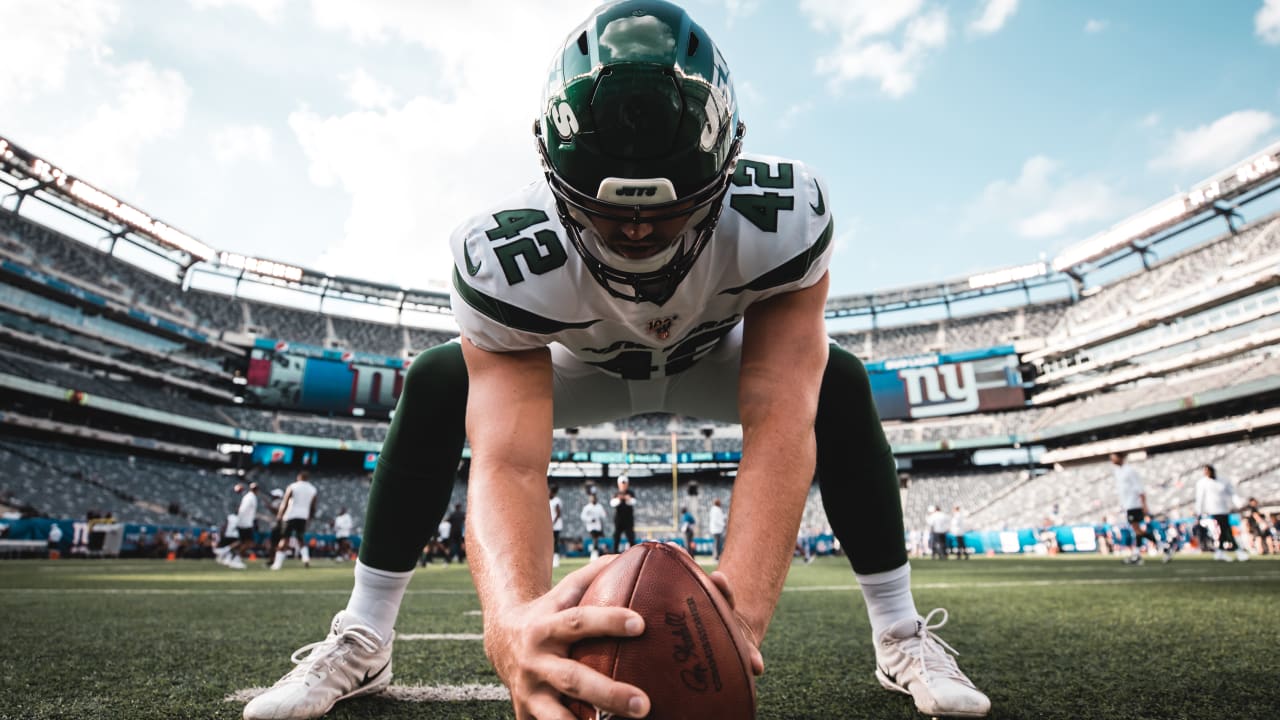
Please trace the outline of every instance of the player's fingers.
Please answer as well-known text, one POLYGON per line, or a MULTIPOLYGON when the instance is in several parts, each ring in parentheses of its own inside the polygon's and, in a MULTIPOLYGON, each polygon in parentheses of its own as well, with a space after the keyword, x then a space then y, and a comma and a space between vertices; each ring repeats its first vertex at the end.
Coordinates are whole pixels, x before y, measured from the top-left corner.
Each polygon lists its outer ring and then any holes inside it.
POLYGON ((643 618, 637 613, 626 608, 608 607, 573 606, 537 620, 530 629, 536 642, 566 646, 585 638, 606 636, 627 637, 642 634, 645 626, 643 618))
POLYGON ((637 687, 616 681, 574 660, 555 657, 539 662, 538 671, 550 685, 565 695, 596 707, 605 712, 626 717, 642 717, 648 713, 650 705, 647 695, 637 687))
POLYGON ((759 649, 753 645, 750 650, 751 660, 751 666, 753 674, 758 677, 762 675, 764 671, 764 663, 762 654, 759 649))
POLYGON ((735 600, 727 576, 722 572, 717 570, 710 575, 711 580, 719 590, 731 608, 735 607, 735 600))
POLYGON ((571 712, 550 692, 540 692, 530 696, 526 702, 528 710, 523 717, 517 711, 517 719, 529 718, 527 720, 576 720, 571 712))
POLYGON ((607 555, 590 562, 586 566, 566 575, 545 597, 550 599, 560 608, 565 608, 577 605, 591 583, 609 564, 613 562, 617 555, 607 555))

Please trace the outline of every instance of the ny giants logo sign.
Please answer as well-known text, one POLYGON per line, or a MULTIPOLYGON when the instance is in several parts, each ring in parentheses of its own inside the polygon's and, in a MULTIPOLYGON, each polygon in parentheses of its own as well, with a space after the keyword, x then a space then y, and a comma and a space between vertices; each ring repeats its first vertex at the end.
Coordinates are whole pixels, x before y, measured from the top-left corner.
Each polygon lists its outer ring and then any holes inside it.
POLYGON ((973 363, 953 363, 949 364, 900 369, 897 374, 905 387, 910 418, 922 418, 973 412, 979 408, 979 392, 973 363))

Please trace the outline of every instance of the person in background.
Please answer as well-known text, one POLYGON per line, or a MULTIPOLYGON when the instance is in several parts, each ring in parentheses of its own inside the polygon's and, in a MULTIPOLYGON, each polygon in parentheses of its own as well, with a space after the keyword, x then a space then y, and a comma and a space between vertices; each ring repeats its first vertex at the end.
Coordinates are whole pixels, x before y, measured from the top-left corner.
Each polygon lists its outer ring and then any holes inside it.
POLYGON ((1110 454, 1110 461, 1113 466, 1113 475, 1122 510, 1132 531, 1132 552, 1123 562, 1130 565, 1141 565, 1143 561, 1141 554, 1141 546, 1144 539, 1148 540, 1164 553, 1163 562, 1169 562, 1172 558, 1172 550, 1155 536, 1146 520, 1150 516, 1145 493, 1140 476, 1132 467, 1126 464, 1126 453, 1115 452, 1110 454))
POLYGON ((445 518, 449 524, 448 532, 441 536, 448 538, 449 554, 446 562, 456 562, 466 562, 466 552, 464 544, 466 517, 462 504, 454 504, 454 510, 445 518))
POLYGON ((1241 511, 1241 516, 1249 530, 1255 553, 1264 555, 1269 554, 1268 541, 1270 532, 1265 514, 1260 510, 1258 498, 1250 497, 1241 511))
POLYGON ((621 541, 622 535, 627 537, 629 547, 635 545, 634 514, 636 499, 630 488, 629 477, 624 474, 617 478, 617 491, 609 503, 615 510, 613 541, 613 549, 616 554, 622 552, 621 541))
POLYGON ((965 559, 969 559, 965 536, 967 531, 966 516, 958 504, 953 507, 953 511, 951 517, 950 532, 955 542, 955 553, 958 558, 965 559))
POLYGON ((318 498, 318 491, 309 480, 309 473, 302 471, 297 474, 295 481, 286 488, 276 520, 284 522, 283 535, 275 550, 274 560, 270 569, 277 570, 282 569, 286 554, 286 543, 296 548, 305 568, 310 568, 310 551, 305 538, 308 522, 314 517, 318 498))
POLYGON ((563 530, 564 518, 563 502, 558 496, 558 485, 553 483, 548 487, 549 497, 549 507, 551 519, 553 545, 552 568, 559 567, 560 563, 561 543, 561 534, 563 530))
POLYGON ((942 511, 940 507, 935 505, 930 505, 926 521, 929 527, 931 559, 943 560, 947 559, 947 535, 950 525, 950 517, 942 511))
POLYGON ((351 554, 351 543, 350 538, 354 525, 353 519, 346 507, 341 507, 339 513, 333 520, 333 526, 337 547, 334 557, 335 561, 342 562, 349 558, 351 554))
POLYGON ((694 515, 688 507, 683 507, 681 510, 681 530, 685 541, 685 545, 687 550, 691 556, 696 557, 697 553, 694 543, 696 524, 696 520, 694 515))
POLYGON ((1198 515, 1211 517, 1217 525, 1219 533, 1217 545, 1214 554, 1214 560, 1230 562, 1233 558, 1225 553, 1229 550, 1235 550, 1235 559, 1245 561, 1249 559, 1248 553, 1237 544, 1230 523, 1231 508, 1239 502, 1233 484, 1224 478, 1220 478, 1212 465, 1204 465, 1202 469, 1203 476, 1196 484, 1196 511, 1198 515))
POLYGON ((57 522, 53 522, 50 526, 47 538, 47 545, 50 559, 59 555, 61 551, 61 544, 63 536, 63 531, 57 522))
POLYGON ((592 560, 596 559, 599 555, 600 540, 603 535, 603 529, 607 514, 603 507, 598 501, 597 495, 593 493, 588 496, 588 501, 581 511, 580 517, 590 538, 590 556, 592 560))
POLYGON ((724 550, 725 532, 727 525, 727 514, 724 510, 720 498, 715 498, 709 512, 708 529, 713 539, 713 556, 717 561, 724 550))

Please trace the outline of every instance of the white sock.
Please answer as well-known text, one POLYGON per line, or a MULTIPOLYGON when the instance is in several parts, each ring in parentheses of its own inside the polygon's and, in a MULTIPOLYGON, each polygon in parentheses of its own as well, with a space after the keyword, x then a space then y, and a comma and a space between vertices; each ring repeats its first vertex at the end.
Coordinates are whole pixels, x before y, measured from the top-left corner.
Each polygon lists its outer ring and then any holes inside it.
POLYGON ((309 547, 304 545, 300 550, 301 559, 305 563, 309 563, 310 557, 309 551, 309 547))
POLYGON ((215 556, 220 559, 224 558, 229 552, 229 547, 225 546, 221 547, 215 547, 214 552, 215 556))
POLYGON ((273 567, 278 568, 282 567, 283 563, 285 559, 285 552, 277 551, 274 556, 273 563, 273 567))
POLYGON ((915 620, 919 615, 914 603, 910 587, 910 564, 906 564, 893 570, 866 575, 855 573, 855 577, 861 589, 872 626, 873 640, 895 623, 908 618, 915 620))
POLYGON ((385 640, 389 639, 393 630, 403 596, 413 575, 413 571, 395 572, 372 568, 357 560, 354 572, 355 580, 354 587, 345 611, 368 624, 385 640))

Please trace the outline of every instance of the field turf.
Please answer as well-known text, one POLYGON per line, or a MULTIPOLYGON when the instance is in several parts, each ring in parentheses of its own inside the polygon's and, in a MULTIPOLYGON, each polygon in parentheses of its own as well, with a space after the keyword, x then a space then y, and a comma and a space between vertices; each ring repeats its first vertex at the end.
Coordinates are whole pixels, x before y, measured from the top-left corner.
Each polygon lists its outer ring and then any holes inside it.
MULTIPOLYGON (((979 558, 966 563, 913 560, 915 593, 919 608, 948 607, 952 618, 940 635, 960 651, 960 665, 993 700, 992 718, 1155 718, 1274 717, 1280 703, 1280 561, 1270 558, 1227 564, 1184 555, 1169 565, 1124 566, 1114 558, 979 558)), ((324 636, 330 616, 346 604, 352 565, 319 561, 305 571, 294 561, 282 572, 228 570, 209 561, 60 561, 0 561, 0 718, 238 718, 248 689, 270 685, 289 668, 289 652, 324 636)), ((821 558, 811 565, 795 564, 763 650, 768 671, 759 681, 760 718, 919 718, 909 698, 882 690, 874 679, 868 620, 844 560, 821 558)), ((394 669, 396 694, 339 703, 331 718, 509 718, 510 705, 500 700, 430 700, 441 686, 478 686, 481 698, 501 692, 483 654, 478 604, 466 567, 434 565, 417 572, 398 623, 400 635, 447 635, 461 638, 397 640, 394 669)), ((560 574, 579 566, 570 560, 560 574)))

